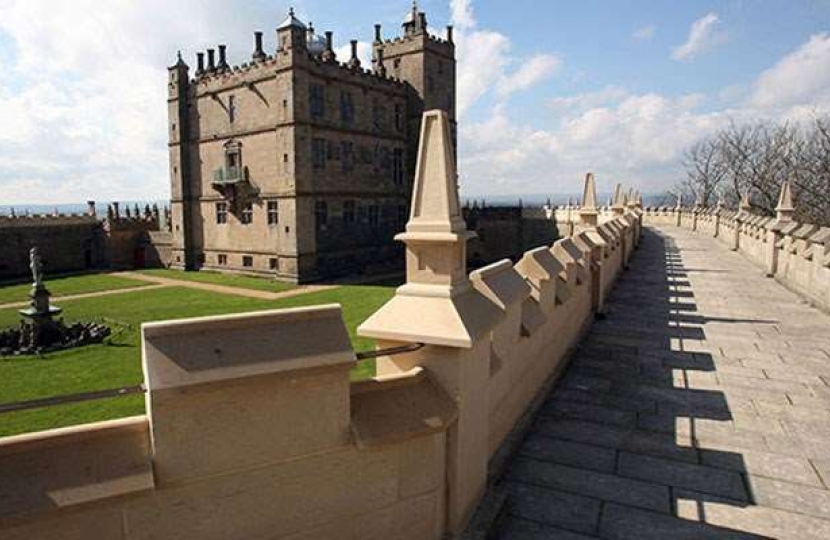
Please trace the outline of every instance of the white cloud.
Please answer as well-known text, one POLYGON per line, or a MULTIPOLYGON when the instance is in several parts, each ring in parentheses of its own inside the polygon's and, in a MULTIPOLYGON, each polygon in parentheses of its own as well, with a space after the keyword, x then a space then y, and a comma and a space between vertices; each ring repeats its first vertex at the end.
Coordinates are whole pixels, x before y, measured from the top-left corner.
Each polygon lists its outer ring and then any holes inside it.
POLYGON ((718 27, 722 22, 716 13, 710 12, 692 23, 686 42, 674 48, 672 55, 672 59, 680 61, 687 61, 692 59, 701 53, 711 49, 725 40, 725 34, 719 31, 718 27))
POLYGON ((793 52, 786 55, 770 68, 763 72, 754 84, 750 99, 751 104, 757 107, 772 108, 790 107, 805 103, 811 103, 817 105, 830 105, 830 35, 823 33, 813 36, 793 52))
POLYGON ((638 41, 649 41, 655 36, 657 28, 655 24, 650 24, 639 28, 631 34, 633 38, 638 41))
POLYGON ((459 134, 461 184, 465 193, 472 196, 532 193, 568 194, 578 192, 585 172, 594 171, 602 190, 610 190, 616 182, 635 185, 647 192, 662 190, 682 178, 681 158, 683 151, 696 141, 733 121, 810 119, 816 113, 830 113, 830 35, 819 34, 813 36, 747 84, 728 86, 708 97, 700 94, 689 94, 673 97, 652 93, 635 93, 614 85, 570 96, 558 96, 549 100, 549 109, 557 118, 541 130, 511 119, 507 105, 496 105, 485 122, 462 124, 459 134), (712 104, 719 104, 722 108, 712 111, 712 104))
POLYGON ((519 58, 511 55, 511 40, 503 34, 492 30, 478 29, 471 0, 451 0, 451 21, 459 29, 455 37, 458 66, 457 75, 457 111, 459 119, 488 92, 495 90, 496 97, 502 100, 511 94, 529 88, 555 73, 562 66, 562 61, 555 54, 543 53, 527 58, 519 58))
POLYGON ((549 103, 552 108, 559 112, 568 112, 573 113, 618 102, 629 95, 625 89, 619 86, 610 85, 600 90, 587 92, 573 96, 558 96, 551 99, 549 103))
POLYGON ((476 21, 473 13, 471 0, 451 0, 450 3, 451 20, 456 27, 461 30, 466 30, 476 26, 476 21))
MULTIPOLYGON (((186 0, 172 4, 159 0, 138 1, 114 0, 105 4, 92 0, 61 2, 29 0, 0 0, 0 32, 12 46, 4 48, 4 75, 0 82, 0 172, 0 187, 7 203, 84 201, 89 198, 101 200, 162 198, 169 195, 166 116, 166 66, 174 62, 176 49, 183 44, 203 48, 227 41, 231 59, 249 57, 253 31, 260 22, 274 19, 276 11, 264 6, 244 10, 244 17, 225 18, 226 6, 218 0, 186 0)), ((185 58, 192 64, 192 53, 185 58)))
POLYGON ((558 57, 552 54, 538 54, 523 62, 521 66, 516 70, 503 78, 499 84, 498 91, 503 97, 517 91, 529 88, 556 72, 561 66, 562 62, 558 57))

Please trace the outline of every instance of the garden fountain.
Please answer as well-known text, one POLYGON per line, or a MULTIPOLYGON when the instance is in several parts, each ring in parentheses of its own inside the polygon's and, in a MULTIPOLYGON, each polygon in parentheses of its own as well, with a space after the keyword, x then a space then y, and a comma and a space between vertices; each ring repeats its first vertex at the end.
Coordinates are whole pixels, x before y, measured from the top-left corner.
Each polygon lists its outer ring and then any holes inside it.
POLYGON ((30 305, 19 312, 23 319, 17 327, 0 330, 0 356, 37 354, 102 342, 111 332, 107 326, 101 324, 82 322, 66 325, 62 319, 54 319, 62 313, 62 309, 51 304, 50 299, 51 295, 43 282, 43 265, 37 247, 30 249, 30 265, 33 281, 30 297, 30 305))

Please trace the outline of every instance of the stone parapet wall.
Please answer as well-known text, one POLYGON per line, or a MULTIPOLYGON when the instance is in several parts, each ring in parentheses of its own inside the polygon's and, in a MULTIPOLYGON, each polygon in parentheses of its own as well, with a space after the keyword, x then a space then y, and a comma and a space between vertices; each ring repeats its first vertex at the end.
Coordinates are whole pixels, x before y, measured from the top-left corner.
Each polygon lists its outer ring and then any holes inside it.
MULTIPOLYGON (((474 339, 469 349, 427 345, 413 353, 380 358, 377 378, 360 382, 348 381, 355 359, 338 305, 147 324, 142 329, 147 416, 0 439, 0 536, 4 539, 137 538, 216 539, 395 538, 438 539, 461 530, 485 489, 488 462, 545 382, 562 370, 568 354, 592 320, 632 253, 640 231, 636 213, 631 213, 526 253, 516 265, 505 260, 474 272, 468 277, 484 311, 493 315, 491 328, 474 339)), ((378 346, 406 344, 389 341, 378 346)))
POLYGON ((643 221, 645 225, 671 225, 685 227, 715 237, 731 249, 741 253, 760 266, 769 277, 773 277, 788 288, 799 293, 824 310, 830 310, 830 228, 766 216, 755 215, 747 211, 736 211, 723 208, 670 209, 644 208, 643 221))

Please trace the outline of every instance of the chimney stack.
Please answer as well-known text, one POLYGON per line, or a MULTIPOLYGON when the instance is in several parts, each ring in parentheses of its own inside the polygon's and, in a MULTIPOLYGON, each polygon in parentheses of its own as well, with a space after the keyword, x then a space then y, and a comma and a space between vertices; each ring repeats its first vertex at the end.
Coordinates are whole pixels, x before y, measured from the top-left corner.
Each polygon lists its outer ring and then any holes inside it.
POLYGON ((449 43, 453 43, 453 25, 448 25, 447 28, 447 40, 449 43))
POLYGON ((95 201, 87 201, 87 214, 92 217, 96 217, 96 206, 95 201))
POLYGON ((219 55, 219 62, 217 68, 220 72, 229 71, 230 67, 227 62, 226 57, 226 45, 222 44, 223 45, 218 45, 219 55))
POLYGON ((255 61, 265 60, 266 56, 263 49, 263 32, 259 31, 254 32, 255 42, 255 48, 252 56, 255 61))
POLYGON ((359 69, 361 65, 360 61, 357 55, 357 51, 358 41, 354 39, 350 41, 351 47, 351 57, 348 63, 348 67, 351 69, 359 69))
POLYGON ((425 33, 427 32, 427 23, 426 14, 422 12, 419 15, 420 30, 425 33))
POLYGON ((381 28, 382 30, 381 24, 376 24, 374 25, 375 31, 375 43, 382 43, 382 33, 381 28))
POLYGON ((204 74, 205 70, 204 59, 205 61, 205 55, 202 51, 197 54, 197 69, 195 75, 198 77, 204 74))
POLYGON ((113 202, 112 204, 114 211, 114 215, 116 219, 120 219, 120 203, 118 202, 113 202))
POLYGON ((332 62, 336 61, 336 56, 333 49, 333 31, 325 31, 325 50, 322 55, 323 61, 328 62, 332 62))
POLYGON ((207 50, 208 62, 207 71, 210 72, 215 72, 216 68, 215 61, 215 50, 213 49, 209 49, 207 50))

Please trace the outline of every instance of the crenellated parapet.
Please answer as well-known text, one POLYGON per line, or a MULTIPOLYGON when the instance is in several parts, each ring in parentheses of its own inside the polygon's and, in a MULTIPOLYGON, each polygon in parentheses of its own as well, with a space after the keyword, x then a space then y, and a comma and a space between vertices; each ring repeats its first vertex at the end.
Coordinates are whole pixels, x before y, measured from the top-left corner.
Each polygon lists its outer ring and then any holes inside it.
POLYGON ((250 538, 364 538, 437 539, 458 536, 484 494, 494 456, 503 448, 520 418, 556 380, 631 256, 640 230, 638 208, 584 226, 570 236, 525 252, 516 264, 507 259, 468 273, 463 252, 471 236, 461 216, 449 118, 442 110, 424 115, 412 209, 406 231, 397 237, 407 248, 407 283, 357 330, 359 334, 377 339, 377 377, 353 383, 348 376, 356 361, 340 307, 333 305, 143 324, 142 353, 147 414, 139 417, 0 440, 0 536, 7 538, 72 538, 127 539, 152 537, 203 540, 240 540, 250 538))
POLYGON ((763 268, 766 275, 774 278, 784 285, 808 298, 818 306, 830 311, 830 228, 792 220, 795 211, 789 182, 785 182, 782 186, 775 217, 753 213, 747 197, 743 197, 739 209, 729 209, 720 205, 716 207, 678 208, 666 213, 663 209, 645 208, 644 223, 648 225, 671 225, 687 227, 700 233, 714 236, 726 244, 734 251, 741 253, 763 268))

